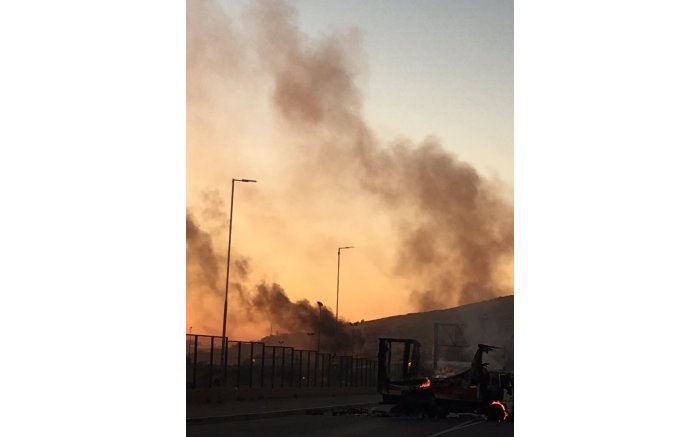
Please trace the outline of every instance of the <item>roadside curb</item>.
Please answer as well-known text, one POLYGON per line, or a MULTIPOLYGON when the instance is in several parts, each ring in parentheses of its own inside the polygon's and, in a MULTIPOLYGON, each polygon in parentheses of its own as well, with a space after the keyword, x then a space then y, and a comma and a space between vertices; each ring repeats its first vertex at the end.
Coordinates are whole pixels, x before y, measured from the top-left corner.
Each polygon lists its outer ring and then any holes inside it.
POLYGON ((260 419, 296 415, 303 415, 318 412, 322 412, 331 411, 336 409, 363 408, 369 407, 377 405, 377 402, 363 403, 339 405, 333 405, 317 407, 310 407, 298 409, 273 411, 266 412, 237 414, 233 415, 204 417, 186 418, 187 425, 221 423, 233 421, 240 421, 260 419))

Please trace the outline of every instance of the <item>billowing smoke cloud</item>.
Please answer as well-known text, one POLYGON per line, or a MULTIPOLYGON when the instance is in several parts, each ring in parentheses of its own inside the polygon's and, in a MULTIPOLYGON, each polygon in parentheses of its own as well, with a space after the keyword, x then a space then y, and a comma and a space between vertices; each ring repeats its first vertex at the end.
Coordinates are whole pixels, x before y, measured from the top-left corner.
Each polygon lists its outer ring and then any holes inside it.
MULTIPOLYGON (((230 286, 236 293, 237 312, 245 314, 247 320, 259 323, 262 321, 272 323, 278 331, 312 333, 314 338, 312 343, 316 344, 316 336, 320 333, 323 339, 323 349, 344 353, 349 351, 353 340, 359 345, 357 338, 353 339, 352 334, 347 322, 341 319, 337 323, 333 313, 327 308, 312 304, 306 299, 295 302, 291 301, 284 290, 279 284, 262 282, 253 287, 249 284, 250 259, 240 257, 232 262, 233 279, 230 286)), ((189 212, 187 218, 187 268, 188 282, 194 285, 197 291, 194 295, 205 293, 216 299, 223 295, 220 290, 218 269, 222 261, 214 252, 211 236, 196 225, 189 212)), ((309 347, 309 344, 297 344, 296 347, 309 347)))
POLYGON ((325 307, 319 308, 316 304, 312 304, 306 299, 295 302, 290 300, 282 287, 275 283, 270 284, 262 283, 256 287, 256 291, 248 303, 261 316, 265 316, 284 332, 297 332, 312 333, 315 337, 320 330, 323 343, 323 350, 342 352, 350 351, 351 343, 351 333, 346 322, 341 319, 336 323, 334 314, 325 307))
POLYGON ((328 38, 315 43, 307 43, 296 25, 294 10, 284 3, 270 1, 257 3, 252 15, 259 24, 258 42, 263 62, 274 77, 273 102, 280 115, 303 137, 315 139, 301 143, 298 153, 314 157, 306 164, 317 173, 325 171, 329 181, 334 181, 342 171, 355 176, 360 190, 378 196, 387 208, 399 208, 394 219, 402 236, 396 250, 396 273, 418 278, 422 289, 416 289, 412 297, 422 310, 456 303, 463 304, 509 293, 499 282, 497 277, 499 266, 513 254, 513 210, 498 194, 494 187, 470 166, 451 155, 433 138, 415 146, 405 140, 382 149, 362 118, 362 96, 355 83, 358 72, 347 46, 353 44, 352 36, 328 38))
MULTIPOLYGON (((245 128, 244 108, 231 102, 257 95, 274 114, 275 127, 284 131, 285 142, 277 144, 276 155, 286 158, 281 176, 288 185, 288 199, 281 197, 278 202, 294 203, 293 193, 314 191, 308 198, 324 201, 341 197, 386 215, 394 232, 392 272, 412 284, 405 294, 417 309, 431 309, 472 302, 512 293, 512 276, 504 275, 513 258, 513 210, 495 183, 484 178, 471 166, 447 152, 434 137, 417 143, 402 139, 381 145, 363 118, 362 95, 358 85, 362 70, 361 36, 354 30, 314 40, 298 29, 295 10, 283 1, 255 1, 245 8, 241 27, 216 2, 188 2, 188 93, 188 148, 192 140, 189 131, 206 131, 208 143, 224 142, 217 135, 228 123, 237 158, 244 159, 245 145, 235 148, 236 127, 245 128), (201 128, 197 124, 206 122, 211 106, 221 110, 216 122, 201 128)), ((249 319, 273 318, 282 329, 315 331, 319 308, 307 301, 292 302, 279 284, 269 281, 247 289, 244 283, 250 276, 252 263, 234 267, 241 270, 235 287, 246 304, 249 319)), ((221 283, 219 258, 205 248, 206 237, 194 226, 190 240, 190 219, 188 215, 188 267, 197 266, 198 274, 187 281, 200 281, 208 287, 221 283)), ((220 230, 224 216, 201 209, 202 216, 220 230)), ((324 308, 323 329, 333 333, 331 312, 324 308)), ((217 197, 210 194, 209 204, 217 197)))
POLYGON ((187 277, 190 284, 203 286, 206 290, 213 292, 220 287, 219 280, 219 267, 220 261, 215 253, 212 244, 211 236, 197 225, 189 212, 186 213, 186 245, 187 277))

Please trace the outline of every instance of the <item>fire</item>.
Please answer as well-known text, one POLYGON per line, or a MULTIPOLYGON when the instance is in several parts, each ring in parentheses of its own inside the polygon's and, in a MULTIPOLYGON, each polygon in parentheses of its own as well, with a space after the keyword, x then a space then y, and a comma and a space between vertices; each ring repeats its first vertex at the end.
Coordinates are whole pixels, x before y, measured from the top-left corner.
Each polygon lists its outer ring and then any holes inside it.
POLYGON ((505 421, 509 415, 507 411, 507 409, 505 405, 499 401, 494 401, 490 404, 493 405, 498 405, 502 410, 504 415, 502 420, 505 421))
POLYGON ((419 385, 419 388, 429 388, 431 385, 430 379, 426 377, 425 380, 425 382, 419 385))

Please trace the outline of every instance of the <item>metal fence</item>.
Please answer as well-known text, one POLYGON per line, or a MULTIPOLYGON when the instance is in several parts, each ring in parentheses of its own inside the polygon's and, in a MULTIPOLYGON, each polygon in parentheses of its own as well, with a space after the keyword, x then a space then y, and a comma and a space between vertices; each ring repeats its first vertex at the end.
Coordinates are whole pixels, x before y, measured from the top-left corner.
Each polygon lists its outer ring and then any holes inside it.
POLYGON ((250 342, 234 341, 215 336, 187 334, 187 388, 227 387, 269 389, 283 388, 352 387, 374 387, 377 379, 377 364, 376 360, 346 356, 335 356, 310 350, 298 350, 291 347, 277 346, 268 346, 260 342, 250 342))

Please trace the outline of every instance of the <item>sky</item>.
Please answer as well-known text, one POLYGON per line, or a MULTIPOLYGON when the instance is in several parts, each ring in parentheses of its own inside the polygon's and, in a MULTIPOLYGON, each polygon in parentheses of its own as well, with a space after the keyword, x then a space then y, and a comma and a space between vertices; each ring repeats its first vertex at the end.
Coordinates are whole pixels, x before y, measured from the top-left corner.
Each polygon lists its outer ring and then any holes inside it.
POLYGON ((232 244, 232 270, 229 323, 238 339, 252 339, 273 332, 304 328, 268 320, 269 306, 280 304, 261 300, 276 282, 291 301, 320 301, 335 312, 338 246, 356 246, 343 252, 340 279, 340 317, 351 321, 446 307, 512 293, 513 69, 512 3, 499 1, 423 2, 370 2, 298 1, 222 2, 188 2, 187 61, 187 177, 188 249, 187 322, 196 332, 218 334, 221 324, 231 177, 257 179, 256 184, 236 184, 232 244))
POLYGON ((393 0, 379 2, 363 0, 351 2, 303 0, 294 3, 298 8, 301 29, 313 34, 324 34, 339 29, 357 28, 362 36, 368 69, 365 97, 367 119, 383 138, 402 135, 417 139, 433 134, 441 139, 444 145, 480 170, 501 179, 512 187, 513 175, 513 1, 491 0, 405 1, 393 0))
MULTIPOLYGON (((298 0, 290 3, 297 8, 300 28, 311 35, 327 35, 339 31, 357 30, 361 36, 367 70, 363 86, 367 119, 378 134, 385 139, 401 136, 418 139, 431 135, 439 137, 446 147, 483 172, 500 179, 513 191, 513 2, 509 0, 446 0, 436 1, 390 0, 383 1, 361 0, 346 1, 298 0)), ((236 15, 244 5, 244 1, 224 3, 226 9, 236 15)))

